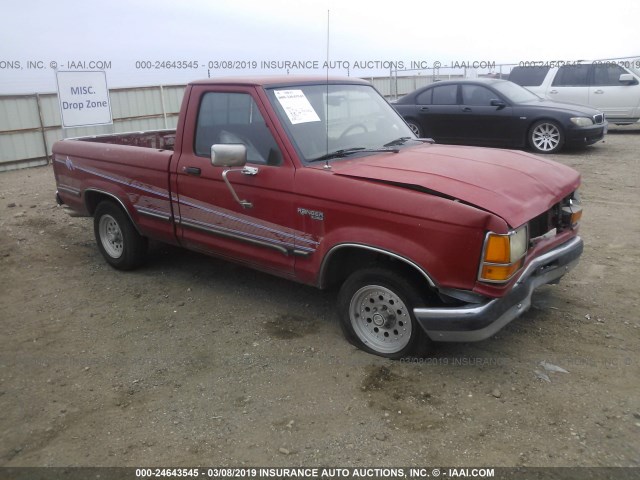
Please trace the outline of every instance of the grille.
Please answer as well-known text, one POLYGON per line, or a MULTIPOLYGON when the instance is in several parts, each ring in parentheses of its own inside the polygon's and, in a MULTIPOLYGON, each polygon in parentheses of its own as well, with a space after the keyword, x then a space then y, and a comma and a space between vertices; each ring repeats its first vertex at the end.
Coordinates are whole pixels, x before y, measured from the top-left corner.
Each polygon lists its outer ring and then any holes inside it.
POLYGON ((604 119, 604 115, 602 114, 596 114, 598 115, 594 115, 593 119, 595 124, 599 124, 603 123, 604 119))
POLYGON ((552 228, 552 209, 544 213, 533 219, 529 222, 529 238, 535 238, 545 234, 552 228))
POLYGON ((571 227, 563 222, 561 212, 562 206, 569 204, 569 196, 555 205, 545 212, 529 221, 528 223, 530 243, 530 248, 536 243, 536 239, 538 239, 546 234, 554 228, 559 232, 571 227))

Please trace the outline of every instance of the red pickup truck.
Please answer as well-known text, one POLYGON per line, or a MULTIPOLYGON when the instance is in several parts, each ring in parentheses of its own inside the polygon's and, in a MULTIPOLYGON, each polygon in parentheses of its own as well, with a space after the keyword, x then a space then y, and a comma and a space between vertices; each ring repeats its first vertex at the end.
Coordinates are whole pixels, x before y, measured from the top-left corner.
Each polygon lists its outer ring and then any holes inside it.
POLYGON ((581 177, 573 169, 533 155, 516 151, 434 144, 430 139, 416 138, 405 122, 369 83, 354 78, 276 78, 204 80, 191 83, 186 89, 177 129, 68 139, 53 145, 53 163, 57 186, 57 201, 76 214, 93 216, 96 242, 107 263, 124 271, 141 265, 150 238, 223 258, 319 288, 338 287, 339 320, 348 339, 366 351, 394 359, 422 353, 430 341, 473 341, 487 338, 529 308, 533 290, 543 284, 555 283, 578 262, 584 245, 577 231, 582 210, 577 192, 581 177))

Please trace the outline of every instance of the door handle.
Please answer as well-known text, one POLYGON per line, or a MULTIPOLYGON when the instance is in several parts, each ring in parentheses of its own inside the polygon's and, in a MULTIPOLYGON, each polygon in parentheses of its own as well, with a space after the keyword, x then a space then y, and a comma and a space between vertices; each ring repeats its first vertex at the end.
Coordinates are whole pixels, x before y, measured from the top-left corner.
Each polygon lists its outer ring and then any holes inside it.
POLYGON ((429 107, 420 107, 420 111, 428 111, 429 109, 429 107))
POLYGON ((468 107, 463 107, 462 110, 464 112, 471 112, 472 110, 472 108, 468 107))
POLYGON ((549 91, 549 94, 556 94, 559 92, 556 90, 553 90, 549 91))
POLYGON ((599 89, 597 90, 596 90, 592 93, 597 94, 603 94, 604 92, 604 91, 599 89))
POLYGON ((201 169, 198 167, 184 167, 183 170, 186 174, 190 175, 199 176, 201 175, 201 169))

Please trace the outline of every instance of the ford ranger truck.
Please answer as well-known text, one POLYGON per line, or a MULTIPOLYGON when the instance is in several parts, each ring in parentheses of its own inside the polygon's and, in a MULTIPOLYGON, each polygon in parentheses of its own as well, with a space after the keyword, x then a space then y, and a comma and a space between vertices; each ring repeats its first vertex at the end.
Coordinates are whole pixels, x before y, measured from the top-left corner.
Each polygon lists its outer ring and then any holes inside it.
POLYGON ((584 245, 577 233, 582 211, 577 193, 581 176, 569 167, 520 151, 434 144, 430 139, 416 138, 402 118, 368 82, 351 78, 286 77, 208 79, 187 85, 176 129, 87 137, 58 141, 53 147, 53 165, 57 186, 57 201, 75 215, 92 216, 97 247, 110 265, 121 270, 133 269, 144 261, 148 238, 176 245, 320 288, 336 287, 340 323, 348 340, 368 352, 392 359, 425 353, 430 341, 475 341, 488 338, 529 308, 533 291, 543 284, 555 283, 577 264, 584 245))

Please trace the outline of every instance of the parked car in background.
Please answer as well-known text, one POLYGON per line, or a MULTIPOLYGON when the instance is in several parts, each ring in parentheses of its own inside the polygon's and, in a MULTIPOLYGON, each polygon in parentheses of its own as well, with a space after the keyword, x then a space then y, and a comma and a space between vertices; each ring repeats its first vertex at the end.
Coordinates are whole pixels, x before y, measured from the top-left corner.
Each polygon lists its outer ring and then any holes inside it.
POLYGON ((609 122, 621 125, 636 123, 640 118, 640 69, 633 69, 632 65, 640 67, 640 60, 636 62, 624 62, 631 68, 626 68, 618 63, 606 62, 587 62, 551 68, 547 66, 515 67, 509 75, 509 80, 520 85, 541 96, 552 100, 587 105, 602 111, 609 122))
POLYGON ((430 137, 440 143, 515 147, 513 148, 531 147, 536 153, 555 153, 564 146, 585 146, 602 140, 607 130, 607 125, 603 113, 590 107, 570 104, 565 104, 543 99, 524 88, 510 81, 495 79, 477 79, 438 82, 419 89, 399 99, 394 106, 418 137, 430 137))

